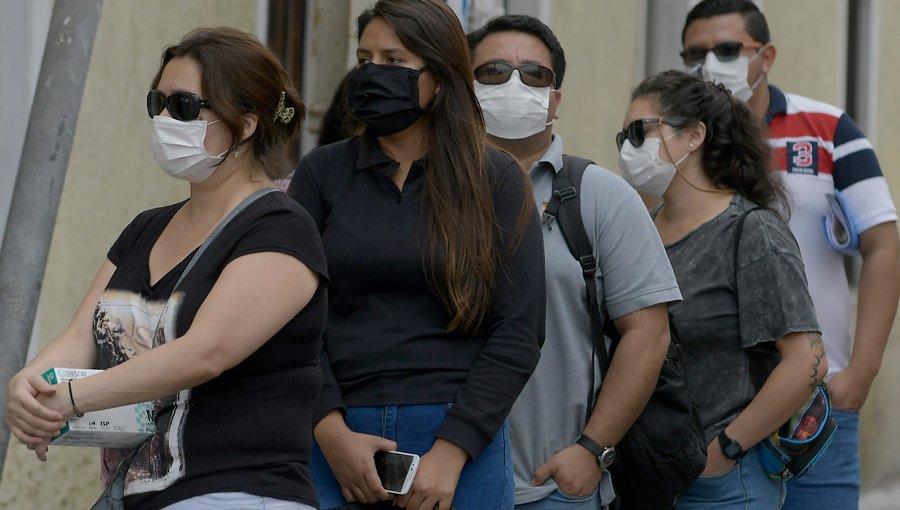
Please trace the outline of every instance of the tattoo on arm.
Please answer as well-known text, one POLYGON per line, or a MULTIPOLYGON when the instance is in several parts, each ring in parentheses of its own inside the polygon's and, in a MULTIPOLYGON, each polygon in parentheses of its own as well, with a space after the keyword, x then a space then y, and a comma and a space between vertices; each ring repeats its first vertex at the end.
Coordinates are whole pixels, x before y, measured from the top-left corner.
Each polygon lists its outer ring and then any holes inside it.
POLYGON ((825 373, 820 378, 819 373, 819 369, 825 354, 824 346, 821 335, 817 334, 811 334, 809 339, 810 347, 814 352, 814 361, 811 366, 810 378, 812 379, 809 385, 811 388, 815 388, 823 380, 825 373))

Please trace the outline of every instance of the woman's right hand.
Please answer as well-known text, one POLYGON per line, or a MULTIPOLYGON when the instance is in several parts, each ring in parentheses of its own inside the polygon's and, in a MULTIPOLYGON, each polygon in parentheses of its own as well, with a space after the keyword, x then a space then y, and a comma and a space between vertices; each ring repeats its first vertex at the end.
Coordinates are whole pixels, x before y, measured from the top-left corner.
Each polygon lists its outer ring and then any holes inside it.
POLYGON ((46 451, 46 445, 50 440, 58 435, 60 430, 65 426, 66 421, 63 415, 44 406, 35 398, 39 395, 52 395, 56 393, 57 387, 48 383, 37 374, 31 374, 21 371, 9 381, 5 421, 16 438, 31 449, 35 450, 41 460, 46 460, 40 453, 46 451))
POLYGON ((349 502, 359 502, 368 504, 391 499, 391 495, 384 490, 377 474, 374 462, 374 454, 378 451, 388 451, 397 449, 397 443, 378 436, 354 432, 348 428, 340 411, 334 410, 329 413, 315 426, 314 435, 332 470, 341 487, 344 498, 349 502))
POLYGON ((714 438, 709 444, 707 448, 707 462, 704 470, 700 476, 709 477, 720 476, 731 470, 736 461, 725 456, 721 448, 721 446, 717 438, 714 438))

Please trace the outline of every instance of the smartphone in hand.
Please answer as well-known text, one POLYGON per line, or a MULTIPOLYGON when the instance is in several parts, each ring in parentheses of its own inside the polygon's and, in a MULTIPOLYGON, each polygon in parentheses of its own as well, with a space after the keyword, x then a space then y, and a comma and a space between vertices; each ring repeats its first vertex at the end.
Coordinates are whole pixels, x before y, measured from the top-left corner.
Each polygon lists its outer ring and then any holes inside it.
POLYGON ((420 459, 418 455, 396 451, 380 451, 375 453, 374 459, 377 472, 384 488, 388 493, 400 495, 404 495, 409 491, 416 473, 420 459))

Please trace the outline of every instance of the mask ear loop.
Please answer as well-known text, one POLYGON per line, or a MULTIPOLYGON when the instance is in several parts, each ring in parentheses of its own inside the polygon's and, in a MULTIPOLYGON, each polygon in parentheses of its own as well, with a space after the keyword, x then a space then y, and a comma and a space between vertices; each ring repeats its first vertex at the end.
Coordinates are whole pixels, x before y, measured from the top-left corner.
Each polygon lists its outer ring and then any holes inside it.
MULTIPOLYGON (((679 165, 685 161, 694 153, 690 150, 683 157, 676 162, 673 163, 677 174, 691 187, 701 192, 717 194, 729 194, 733 193, 733 190, 727 189, 708 189, 702 188, 692 183, 679 168, 679 165)), ((664 148, 670 161, 675 161, 671 154, 666 143, 666 140, 673 137, 678 134, 679 131, 667 137, 661 137, 661 141, 664 148)), ((693 144, 691 144, 689 148, 693 148, 693 144)))

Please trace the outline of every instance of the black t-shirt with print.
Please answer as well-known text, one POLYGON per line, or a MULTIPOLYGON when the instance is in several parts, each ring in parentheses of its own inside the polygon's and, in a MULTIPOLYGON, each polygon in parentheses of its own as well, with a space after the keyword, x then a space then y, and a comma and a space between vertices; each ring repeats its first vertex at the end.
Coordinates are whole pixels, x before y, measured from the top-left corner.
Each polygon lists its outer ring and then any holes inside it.
MULTIPOLYGON (((293 256, 320 275, 320 285, 308 305, 247 359, 209 382, 155 402, 157 434, 144 444, 132 462, 126 480, 126 507, 130 509, 155 509, 204 493, 240 491, 318 506, 308 469, 311 446, 311 415, 323 380, 317 361, 327 312, 327 277, 325 259, 317 228, 305 210, 284 194, 275 192, 259 198, 234 218, 208 247, 173 294, 174 285, 192 257, 192 253, 156 283, 151 283, 148 263, 150 251, 169 221, 185 202, 138 214, 111 248, 107 257, 117 267, 96 308, 93 329, 98 348, 98 368, 109 368, 158 345, 183 336, 227 263, 241 256, 261 252, 278 252, 293 256)), ((106 449, 103 453, 103 472, 108 475, 129 450, 106 449)))

